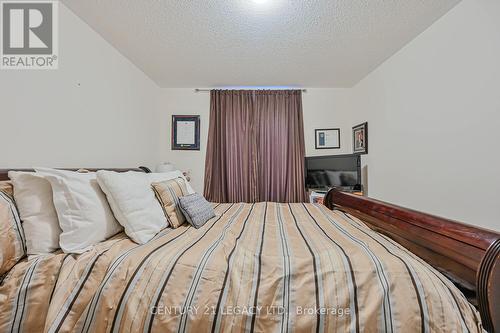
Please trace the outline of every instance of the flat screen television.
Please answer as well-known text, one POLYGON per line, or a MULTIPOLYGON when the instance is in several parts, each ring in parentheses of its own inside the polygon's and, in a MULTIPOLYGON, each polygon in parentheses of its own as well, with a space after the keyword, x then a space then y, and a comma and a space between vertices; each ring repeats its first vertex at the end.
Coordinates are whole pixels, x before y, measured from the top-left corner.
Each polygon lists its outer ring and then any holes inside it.
POLYGON ((322 156, 306 157, 305 161, 306 181, 306 185, 307 189, 312 189, 320 191, 326 191, 334 187, 349 191, 357 191, 361 190, 361 162, 360 155, 333 155, 329 156, 322 156))

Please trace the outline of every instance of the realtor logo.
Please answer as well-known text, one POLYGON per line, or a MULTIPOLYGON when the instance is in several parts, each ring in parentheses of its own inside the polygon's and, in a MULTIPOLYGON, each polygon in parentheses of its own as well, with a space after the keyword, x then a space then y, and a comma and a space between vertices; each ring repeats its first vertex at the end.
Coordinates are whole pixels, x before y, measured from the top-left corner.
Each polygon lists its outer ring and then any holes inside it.
POLYGON ((58 5, 57 1, 0 1, 1 13, 1 34, 1 69, 57 69, 58 64, 57 45, 58 41, 57 31, 58 5))

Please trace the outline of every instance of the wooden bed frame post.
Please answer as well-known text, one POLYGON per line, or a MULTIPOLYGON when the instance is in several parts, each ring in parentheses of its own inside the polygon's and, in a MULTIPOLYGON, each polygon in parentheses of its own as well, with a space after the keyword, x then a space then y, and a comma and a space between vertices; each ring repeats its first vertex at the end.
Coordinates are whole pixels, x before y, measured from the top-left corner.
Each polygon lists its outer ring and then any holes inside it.
POLYGON ((412 210, 369 198, 342 192, 332 189, 327 194, 323 203, 330 209, 338 209, 357 217, 362 220, 371 228, 393 239, 440 271, 459 287, 470 302, 478 308, 481 315, 484 328, 489 332, 500 332, 500 233, 455 221, 412 210))

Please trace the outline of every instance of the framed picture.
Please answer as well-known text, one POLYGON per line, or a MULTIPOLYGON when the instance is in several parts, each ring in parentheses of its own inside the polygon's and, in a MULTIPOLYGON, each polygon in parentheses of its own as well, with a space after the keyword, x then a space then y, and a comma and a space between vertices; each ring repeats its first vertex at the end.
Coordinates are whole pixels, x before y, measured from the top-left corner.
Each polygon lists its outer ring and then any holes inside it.
POLYGON ((172 150, 200 150, 200 115, 173 115, 172 118, 172 139, 171 137, 172 150))
POLYGON ((315 129, 315 149, 340 149, 340 128, 332 128, 330 129, 315 129))
POLYGON ((359 125, 353 127, 353 153, 358 154, 367 154, 368 152, 368 123, 366 122, 359 125))

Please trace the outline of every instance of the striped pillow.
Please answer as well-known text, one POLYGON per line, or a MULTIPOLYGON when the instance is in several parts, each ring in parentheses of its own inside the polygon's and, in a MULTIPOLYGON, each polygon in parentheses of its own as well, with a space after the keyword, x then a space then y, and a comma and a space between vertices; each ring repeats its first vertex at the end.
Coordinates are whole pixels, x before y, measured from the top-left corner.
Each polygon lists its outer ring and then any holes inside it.
POLYGON ((26 253, 24 232, 22 227, 21 222, 13 196, 13 190, 11 182, 0 182, 0 276, 1 276, 11 269, 20 259, 24 257, 26 253))
POLYGON ((186 220, 179 207, 179 197, 187 195, 189 193, 184 179, 180 177, 165 181, 152 183, 153 190, 158 200, 171 227, 176 228, 183 224, 186 220))

